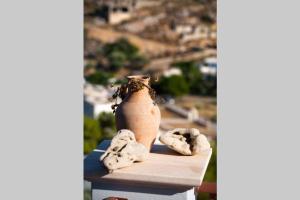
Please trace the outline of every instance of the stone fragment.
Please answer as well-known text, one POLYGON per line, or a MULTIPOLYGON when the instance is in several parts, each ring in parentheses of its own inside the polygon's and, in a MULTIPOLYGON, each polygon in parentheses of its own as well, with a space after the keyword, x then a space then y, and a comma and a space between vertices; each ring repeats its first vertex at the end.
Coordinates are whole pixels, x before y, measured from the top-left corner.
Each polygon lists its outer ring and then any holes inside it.
POLYGON ((206 150, 210 149, 210 145, 205 135, 201 134, 198 129, 192 128, 177 128, 175 129, 162 134, 159 138, 159 140, 170 148, 181 154, 186 155, 194 155, 206 150))
POLYGON ((148 154, 148 152, 147 148, 143 145, 139 143, 137 143, 133 132, 129 130, 125 129, 121 129, 123 130, 118 131, 117 135, 113 138, 109 147, 106 151, 100 158, 100 159, 108 169, 110 173, 117 169, 126 167, 130 166, 135 162, 140 162, 145 160, 148 154))

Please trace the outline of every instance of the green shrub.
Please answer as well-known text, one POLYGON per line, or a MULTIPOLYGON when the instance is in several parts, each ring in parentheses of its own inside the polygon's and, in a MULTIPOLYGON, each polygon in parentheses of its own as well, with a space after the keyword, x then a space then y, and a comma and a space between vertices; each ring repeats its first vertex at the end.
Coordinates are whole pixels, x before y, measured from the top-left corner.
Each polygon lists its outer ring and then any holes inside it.
POLYGON ((91 191, 92 190, 84 190, 84 200, 92 200, 91 191))
POLYGON ((120 51, 114 51, 112 52, 108 55, 107 55, 111 68, 111 70, 117 70, 124 66, 127 60, 126 54, 124 52, 120 51))
POLYGON ((188 84, 190 93, 192 94, 199 95, 212 96, 216 96, 217 86, 217 81, 216 77, 208 77, 204 78, 197 65, 193 62, 187 61, 189 62, 183 62, 175 63, 174 66, 178 68, 182 71, 182 75, 188 84))
POLYGON ((137 54, 138 54, 138 48, 130 43, 127 39, 123 38, 120 39, 115 42, 111 43, 109 43, 105 44, 103 48, 104 55, 107 56, 113 53, 114 52, 119 51, 117 52, 122 52, 125 54, 126 58, 130 59, 137 54))
POLYGON ((210 142, 211 144, 212 150, 212 154, 206 173, 204 179, 205 182, 216 182, 217 180, 217 143, 212 141, 210 142))
POLYGON ((112 43, 108 43, 104 45, 103 50, 103 56, 107 58, 108 58, 109 64, 111 68, 111 70, 117 70, 121 68, 122 67, 127 66, 132 69, 139 69, 143 67, 148 61, 145 57, 139 54, 139 49, 135 46, 130 43, 127 39, 123 38, 120 39, 112 43))
POLYGON ((114 116, 112 113, 109 113, 101 112, 97 118, 98 119, 89 118, 91 117, 84 116, 84 154, 87 154, 97 147, 98 144, 104 139, 110 139, 115 135, 116 131, 116 126, 114 116))
POLYGON ((109 80, 112 76, 112 74, 107 72, 101 71, 96 71, 96 72, 86 77, 85 76, 86 81, 87 81, 92 84, 107 85, 109 84, 109 80))
MULTIPOLYGON (((211 143, 212 151, 212 155, 203 181, 206 182, 217 182, 217 143, 215 142, 209 142, 211 143)), ((209 200, 209 193, 205 193, 201 192, 202 193, 198 193, 197 198, 197 200, 209 200)))
POLYGON ((97 120, 98 120, 99 126, 103 135, 103 138, 101 139, 109 139, 113 137, 115 135, 116 131, 115 116, 111 113, 101 112, 103 113, 100 113, 97 120))
POLYGON ((189 92, 189 86, 185 79, 181 76, 177 75, 172 75, 174 76, 166 77, 162 77, 160 81, 154 84, 153 87, 159 94, 166 94, 174 96, 179 96, 190 93, 189 92))
POLYGON ((101 132, 98 121, 93 119, 86 116, 84 116, 84 153, 86 154, 92 151, 97 145, 102 135, 101 132))

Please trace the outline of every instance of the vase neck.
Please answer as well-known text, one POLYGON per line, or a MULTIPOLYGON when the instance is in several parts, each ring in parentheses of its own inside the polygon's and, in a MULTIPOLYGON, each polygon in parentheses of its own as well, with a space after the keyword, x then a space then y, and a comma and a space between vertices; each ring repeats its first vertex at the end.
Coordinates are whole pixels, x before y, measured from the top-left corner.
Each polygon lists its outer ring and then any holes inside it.
POLYGON ((130 97, 138 98, 139 99, 146 98, 150 97, 149 92, 149 85, 150 77, 148 76, 140 75, 136 75, 134 76, 127 76, 128 81, 137 81, 143 84, 144 85, 142 89, 138 91, 132 91, 132 86, 129 85, 128 92, 127 96, 130 97))
POLYGON ((130 87, 126 98, 129 100, 129 99, 134 100, 138 100, 136 101, 140 100, 151 99, 150 95, 149 94, 149 89, 146 87, 142 87, 144 88, 140 90, 135 92, 130 91, 130 87))

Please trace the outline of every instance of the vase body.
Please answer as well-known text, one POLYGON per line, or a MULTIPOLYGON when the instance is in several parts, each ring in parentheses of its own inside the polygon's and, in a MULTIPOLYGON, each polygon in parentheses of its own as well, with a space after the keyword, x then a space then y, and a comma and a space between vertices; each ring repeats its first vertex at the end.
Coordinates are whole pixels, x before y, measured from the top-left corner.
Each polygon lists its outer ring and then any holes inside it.
MULTIPOLYGON (((150 151, 158 133, 161 116, 159 108, 155 102, 151 98, 149 94, 149 89, 146 87, 136 92, 131 92, 129 87, 128 92, 126 96, 116 110, 116 114, 115 114, 117 130, 128 129, 132 131, 135 135, 136 141, 144 145, 150 151)), ((138 79, 148 86, 150 78, 145 76, 129 76, 128 79, 138 79)))

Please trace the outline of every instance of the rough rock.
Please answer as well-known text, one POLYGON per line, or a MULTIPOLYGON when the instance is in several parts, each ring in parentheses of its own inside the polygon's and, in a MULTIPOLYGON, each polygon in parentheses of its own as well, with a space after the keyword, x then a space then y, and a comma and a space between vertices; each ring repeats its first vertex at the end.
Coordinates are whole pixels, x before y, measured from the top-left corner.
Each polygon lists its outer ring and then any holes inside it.
POLYGON ((175 129, 162 134, 159 138, 160 141, 164 144, 175 151, 184 155, 194 155, 206 150, 210 149, 210 145, 205 135, 201 134, 198 129, 192 128, 188 129, 182 128, 177 128, 175 129))
POLYGON ((101 162, 103 160, 104 165, 107 167, 110 173, 117 169, 127 167, 131 165, 135 162, 139 162, 145 160, 148 154, 148 152, 147 148, 143 145, 139 143, 137 143, 133 132, 129 130, 125 129, 121 129, 123 130, 118 131, 117 135, 113 138, 109 147, 106 151, 100 158, 101 162))

